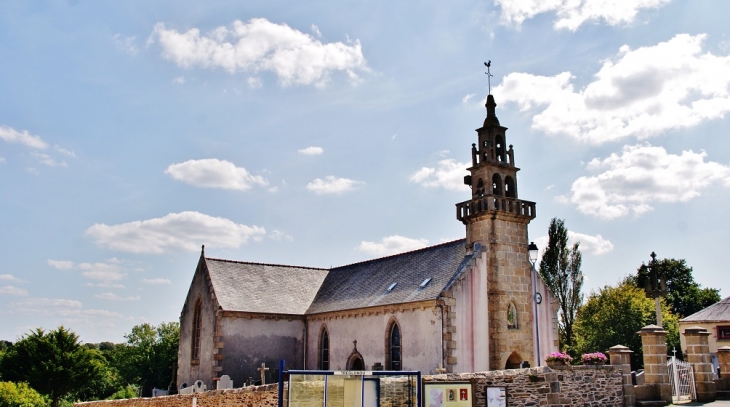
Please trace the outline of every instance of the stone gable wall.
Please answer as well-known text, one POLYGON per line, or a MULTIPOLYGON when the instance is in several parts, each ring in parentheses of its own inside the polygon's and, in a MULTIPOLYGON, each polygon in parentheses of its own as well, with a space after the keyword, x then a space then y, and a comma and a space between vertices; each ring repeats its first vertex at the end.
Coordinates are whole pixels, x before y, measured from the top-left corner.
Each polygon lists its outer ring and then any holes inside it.
MULTIPOLYGON (((569 366, 555 370, 545 367, 485 372, 423 376, 423 383, 444 382, 471 382, 474 386, 474 407, 486 407, 486 387, 506 387, 509 407, 543 406, 596 406, 623 406, 622 372, 616 366, 607 366, 569 366)), ((217 390, 191 395, 176 395, 163 397, 77 403, 76 407, 191 407, 194 397, 198 407, 225 407, 234 406, 257 407, 275 407, 278 401, 277 384, 241 389, 217 390)), ((397 401, 398 395, 405 397, 405 392, 394 392, 388 397, 381 397, 381 406, 406 405, 397 401)), ((311 391, 321 394, 321 387, 314 386, 311 391)))

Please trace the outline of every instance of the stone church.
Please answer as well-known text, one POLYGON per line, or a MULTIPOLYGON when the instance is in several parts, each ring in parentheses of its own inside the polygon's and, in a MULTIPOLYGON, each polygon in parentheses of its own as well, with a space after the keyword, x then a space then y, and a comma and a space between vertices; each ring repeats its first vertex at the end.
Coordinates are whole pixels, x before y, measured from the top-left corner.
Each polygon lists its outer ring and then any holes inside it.
POLYGON ((466 226, 466 238, 409 252, 329 269, 254 263, 210 258, 202 251, 181 315, 177 384, 189 384, 201 379, 211 389, 222 375, 230 376, 236 387, 261 377, 257 368, 266 363, 267 383, 274 379, 279 360, 284 359, 288 369, 357 370, 416 370, 433 374, 441 366, 448 372, 472 372, 516 368, 524 361, 535 367, 558 347, 557 303, 540 276, 534 277, 528 255, 528 224, 536 216, 535 203, 519 199, 513 145, 507 147, 506 130, 496 117, 494 97, 490 94, 486 102, 487 116, 471 149, 472 165, 463 181, 471 187, 470 200, 456 204, 456 218, 466 226))

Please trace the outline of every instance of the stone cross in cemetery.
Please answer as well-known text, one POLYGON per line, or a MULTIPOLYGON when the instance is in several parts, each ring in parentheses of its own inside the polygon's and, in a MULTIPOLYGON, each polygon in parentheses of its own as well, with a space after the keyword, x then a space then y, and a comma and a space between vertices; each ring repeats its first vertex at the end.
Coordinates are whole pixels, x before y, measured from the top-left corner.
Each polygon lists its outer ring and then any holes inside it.
POLYGON ((435 372, 438 374, 442 374, 446 373, 447 370, 443 367, 442 363, 439 363, 438 368, 435 369, 435 372))
POLYGON ((265 363, 262 363, 260 368, 257 369, 257 371, 259 371, 261 375, 261 385, 264 385, 265 383, 265 372, 269 370, 270 369, 265 366, 265 363))

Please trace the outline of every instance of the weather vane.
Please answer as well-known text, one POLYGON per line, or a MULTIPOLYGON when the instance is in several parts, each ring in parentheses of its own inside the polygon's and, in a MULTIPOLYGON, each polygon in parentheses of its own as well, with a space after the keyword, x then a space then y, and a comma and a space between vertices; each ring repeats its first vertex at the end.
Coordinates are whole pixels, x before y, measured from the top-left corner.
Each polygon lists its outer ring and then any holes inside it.
POLYGON ((488 62, 484 62, 484 64, 487 68, 487 72, 484 73, 488 75, 488 82, 489 90, 489 94, 491 94, 491 77, 493 76, 490 72, 491 60, 486 61, 488 62))

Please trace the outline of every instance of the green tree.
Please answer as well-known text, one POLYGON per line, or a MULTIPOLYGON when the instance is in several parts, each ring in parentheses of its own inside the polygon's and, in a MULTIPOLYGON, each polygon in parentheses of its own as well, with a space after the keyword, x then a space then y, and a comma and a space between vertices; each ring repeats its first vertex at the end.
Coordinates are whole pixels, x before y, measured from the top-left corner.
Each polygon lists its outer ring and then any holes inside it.
POLYGON ((48 406, 48 401, 35 390, 27 385, 26 383, 0 382, 0 407, 44 407, 48 406))
MULTIPOLYGON (((655 323, 655 308, 653 300, 647 298, 643 290, 640 289, 628 278, 616 286, 605 286, 597 292, 592 292, 577 314, 575 325, 576 349, 579 353, 604 352, 614 345, 623 345, 629 347, 633 352, 631 360, 632 368, 637 369, 643 367, 643 356, 641 339, 637 332, 644 326, 655 323)), ((678 318, 670 312, 669 307, 663 304, 662 309, 662 314, 664 322, 664 329, 668 331, 667 339, 669 352, 674 348, 679 348, 678 318)))
MULTIPOLYGON (((706 288, 702 288, 694 279, 692 273, 693 269, 687 265, 684 259, 678 259, 664 258, 666 259, 657 260, 656 265, 659 275, 666 277, 667 289, 666 301, 670 305, 672 312, 680 318, 689 316, 721 300, 718 289, 706 288)), ((645 288, 649 273, 649 267, 643 263, 638 269, 636 275, 629 278, 641 289, 645 288)))
POLYGON ((24 336, 9 349, 0 362, 3 380, 17 382, 26 382, 34 389, 50 398, 53 407, 57 407, 61 399, 68 395, 81 389, 98 374, 97 352, 88 349, 80 344, 77 335, 61 326, 55 330, 47 333, 39 328, 24 336))
POLYGON ((548 234, 548 245, 543 254, 538 273, 559 301, 559 328, 561 349, 571 349, 574 345, 574 335, 573 330, 576 314, 583 301, 582 287, 583 283, 583 275, 581 270, 582 256, 577 241, 569 250, 568 245, 568 233, 563 220, 554 217, 550 223, 548 234))
POLYGON ((146 323, 132 327, 132 332, 124 336, 128 342, 116 346, 114 357, 114 363, 124 381, 128 384, 132 384, 149 387, 167 388, 171 378, 171 366, 177 360, 179 337, 179 322, 163 323, 156 327, 146 323))

